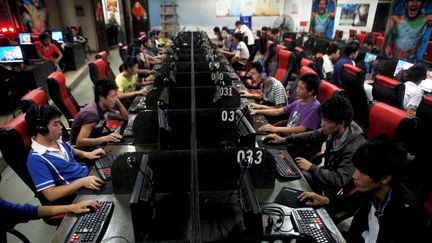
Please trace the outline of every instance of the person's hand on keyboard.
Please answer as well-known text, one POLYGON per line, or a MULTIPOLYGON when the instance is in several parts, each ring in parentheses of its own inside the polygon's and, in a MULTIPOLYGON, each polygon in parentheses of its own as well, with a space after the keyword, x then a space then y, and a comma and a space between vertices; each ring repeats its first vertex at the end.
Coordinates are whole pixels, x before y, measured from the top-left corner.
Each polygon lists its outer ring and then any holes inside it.
POLYGON ((119 134, 115 132, 109 134, 105 136, 104 135, 105 142, 120 142, 123 137, 119 134))
POLYGON ((264 137, 264 139, 269 143, 276 144, 280 144, 285 142, 285 138, 280 136, 276 134, 269 134, 264 137))
POLYGON ((328 197, 320 195, 316 193, 312 192, 303 192, 296 198, 301 202, 305 202, 305 205, 308 206, 316 207, 321 206, 328 204, 330 202, 328 197))
POLYGON ((93 160, 98 159, 106 155, 106 153, 104 149, 100 148, 94 150, 89 152, 85 152, 85 155, 84 153, 85 158, 90 159, 88 160, 93 160))
POLYGON ((296 157, 294 160, 296 164, 297 164, 300 169, 307 171, 311 168, 312 164, 311 162, 301 157, 296 157))
POLYGON ((270 124, 266 124, 257 129, 260 131, 264 131, 273 133, 277 132, 277 128, 270 124))
POLYGON ((100 208, 101 206, 98 201, 94 200, 86 200, 73 204, 70 205, 70 211, 73 213, 77 214, 86 213, 92 211, 91 209, 96 210, 100 208))
POLYGON ((262 109, 266 107, 266 106, 255 103, 251 103, 253 104, 250 104, 250 108, 253 109, 262 109))
POLYGON ((104 184, 103 180, 95 176, 89 176, 85 177, 78 180, 81 182, 82 187, 84 187, 90 189, 96 190, 100 190, 100 189, 104 184))

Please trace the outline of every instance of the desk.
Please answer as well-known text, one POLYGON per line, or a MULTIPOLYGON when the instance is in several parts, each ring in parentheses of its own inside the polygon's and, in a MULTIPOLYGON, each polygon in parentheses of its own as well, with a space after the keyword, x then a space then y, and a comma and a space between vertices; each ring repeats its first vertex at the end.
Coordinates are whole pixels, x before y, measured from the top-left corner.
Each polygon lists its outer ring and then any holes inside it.
POLYGON ((80 43, 73 43, 69 44, 64 45, 64 56, 63 58, 65 62, 66 68, 66 70, 77 70, 82 67, 85 63, 85 53, 84 46, 80 43))

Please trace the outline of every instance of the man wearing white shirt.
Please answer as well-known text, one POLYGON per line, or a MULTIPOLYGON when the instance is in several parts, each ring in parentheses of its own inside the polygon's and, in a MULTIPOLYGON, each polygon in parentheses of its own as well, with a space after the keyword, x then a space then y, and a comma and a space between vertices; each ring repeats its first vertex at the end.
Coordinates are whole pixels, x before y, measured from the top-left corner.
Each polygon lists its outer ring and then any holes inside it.
POLYGON ((231 60, 232 65, 234 69, 237 69, 245 66, 247 61, 249 57, 249 51, 245 43, 244 41, 243 43, 243 35, 240 33, 235 33, 234 36, 234 41, 236 45, 237 43, 237 48, 236 48, 234 57, 231 60))
POLYGON ((405 92, 403 102, 403 107, 409 114, 415 115, 418 106, 421 101, 423 94, 423 92, 419 85, 426 78, 427 72, 425 65, 421 63, 417 63, 410 67, 407 71, 407 82, 405 82, 405 92))
POLYGON ((242 34, 247 36, 248 40, 247 45, 249 51, 251 51, 254 44, 255 40, 254 36, 252 32, 248 26, 243 24, 239 21, 237 21, 235 22, 236 32, 237 32, 243 33, 242 34))
POLYGON ((323 62, 322 71, 324 79, 328 81, 331 81, 334 70, 333 62, 337 60, 339 58, 340 54, 340 48, 338 44, 336 43, 331 43, 327 48, 326 53, 323 57, 323 62))

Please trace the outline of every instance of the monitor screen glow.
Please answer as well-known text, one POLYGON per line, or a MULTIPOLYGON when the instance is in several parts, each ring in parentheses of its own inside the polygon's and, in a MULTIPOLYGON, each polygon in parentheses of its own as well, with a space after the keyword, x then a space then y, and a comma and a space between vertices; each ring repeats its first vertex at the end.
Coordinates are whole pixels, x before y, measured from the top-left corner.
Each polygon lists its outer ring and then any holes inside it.
POLYGON ((20 46, 1 46, 0 49, 0 63, 22 63, 23 61, 23 55, 20 46))
POLYGON ((367 52, 365 56, 364 61, 366 63, 372 62, 372 61, 376 60, 377 57, 378 56, 369 52, 367 52))
POLYGON ((406 70, 410 68, 410 67, 414 65, 414 64, 403 60, 399 60, 396 67, 394 75, 395 76, 402 70, 406 70))
POLYGON ((52 34, 52 39, 56 40, 59 43, 63 43, 63 35, 61 31, 53 31, 52 34))
POLYGON ((20 33, 19 36, 19 40, 21 45, 27 45, 32 44, 31 38, 31 34, 29 33, 20 33))

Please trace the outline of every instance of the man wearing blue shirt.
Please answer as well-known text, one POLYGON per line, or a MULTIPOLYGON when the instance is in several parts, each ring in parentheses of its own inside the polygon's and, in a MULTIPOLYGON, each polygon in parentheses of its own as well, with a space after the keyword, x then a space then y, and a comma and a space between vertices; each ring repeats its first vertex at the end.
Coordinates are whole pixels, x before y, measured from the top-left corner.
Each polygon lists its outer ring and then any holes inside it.
POLYGON ((97 190, 103 185, 103 181, 99 178, 95 176, 87 176, 89 171, 87 167, 78 163, 74 157, 83 158, 93 160, 105 155, 105 151, 101 148, 88 152, 75 149, 61 139, 62 132, 62 128, 60 120, 61 112, 56 108, 52 106, 32 107, 26 115, 25 119, 31 131, 36 134, 32 139, 31 149, 28 156, 27 163, 27 167, 35 185, 37 191, 41 193, 48 201, 52 202, 58 199, 71 195, 76 191, 82 187, 97 190))
POLYGON ((341 57, 337 62, 334 68, 333 77, 332 79, 333 83, 339 87, 343 88, 343 84, 340 78, 343 68, 343 64, 348 64, 355 65, 354 59, 355 60, 359 52, 360 47, 358 42, 354 41, 348 43, 345 47, 344 52, 344 56, 341 57))

